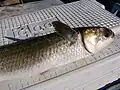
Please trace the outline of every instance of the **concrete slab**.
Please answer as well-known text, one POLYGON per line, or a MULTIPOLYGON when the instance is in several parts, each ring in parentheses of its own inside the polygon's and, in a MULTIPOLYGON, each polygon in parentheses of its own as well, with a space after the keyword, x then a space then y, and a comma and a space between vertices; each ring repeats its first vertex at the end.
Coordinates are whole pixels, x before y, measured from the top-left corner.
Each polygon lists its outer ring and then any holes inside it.
POLYGON ((10 6, 0 7, 0 19, 11 17, 18 15, 29 13, 35 11, 36 11, 47 8, 54 6, 60 5, 64 3, 63 2, 59 0, 40 0, 42 1, 38 1, 21 4, 15 5, 10 6))

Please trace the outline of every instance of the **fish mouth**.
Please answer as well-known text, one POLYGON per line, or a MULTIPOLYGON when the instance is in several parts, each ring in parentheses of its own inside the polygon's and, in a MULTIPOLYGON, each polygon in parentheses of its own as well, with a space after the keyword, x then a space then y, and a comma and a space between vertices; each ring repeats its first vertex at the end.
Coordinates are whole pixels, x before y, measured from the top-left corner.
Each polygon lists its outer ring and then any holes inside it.
POLYGON ((114 38, 115 37, 115 33, 113 32, 112 31, 111 38, 114 38))
POLYGON ((112 38, 115 38, 115 34, 111 29, 110 32, 110 36, 108 37, 112 38))
POLYGON ((115 37, 115 33, 111 30, 110 31, 111 34, 110 37, 113 38, 115 37))

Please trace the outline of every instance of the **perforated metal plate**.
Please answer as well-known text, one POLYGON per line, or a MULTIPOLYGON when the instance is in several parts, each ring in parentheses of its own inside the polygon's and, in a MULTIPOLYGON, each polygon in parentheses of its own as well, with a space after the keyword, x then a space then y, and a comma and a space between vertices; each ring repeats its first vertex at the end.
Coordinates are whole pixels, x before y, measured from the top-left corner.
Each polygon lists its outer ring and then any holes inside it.
MULTIPOLYGON (((33 24, 37 25, 40 22, 50 18, 56 17, 61 21, 64 23, 65 23, 72 27, 93 26, 97 26, 112 27, 120 24, 120 19, 112 14, 103 9, 99 6, 94 3, 94 2, 86 0, 82 0, 80 1, 64 5, 56 6, 51 8, 45 9, 35 12, 34 12, 27 14, 4 19, 0 20, 0 45, 8 44, 9 43, 8 39, 5 38, 5 36, 8 36, 22 38, 22 39, 25 38, 33 37, 33 29, 31 33, 30 31, 31 31, 29 27, 33 25, 33 24), (13 34, 16 32, 21 32, 23 28, 24 31, 28 31, 24 33, 27 35, 13 34)), ((46 33, 42 31, 42 33, 43 33, 45 34, 46 33)))

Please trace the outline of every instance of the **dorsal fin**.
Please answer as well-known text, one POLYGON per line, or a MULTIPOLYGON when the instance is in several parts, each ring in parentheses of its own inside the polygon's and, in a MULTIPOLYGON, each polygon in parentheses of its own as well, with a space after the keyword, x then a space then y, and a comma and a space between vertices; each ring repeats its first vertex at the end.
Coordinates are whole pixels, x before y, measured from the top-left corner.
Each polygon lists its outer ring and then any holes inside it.
POLYGON ((71 44, 73 44, 77 41, 78 37, 78 33, 67 25, 59 21, 53 21, 52 23, 57 33, 63 37, 64 38, 70 41, 71 44))

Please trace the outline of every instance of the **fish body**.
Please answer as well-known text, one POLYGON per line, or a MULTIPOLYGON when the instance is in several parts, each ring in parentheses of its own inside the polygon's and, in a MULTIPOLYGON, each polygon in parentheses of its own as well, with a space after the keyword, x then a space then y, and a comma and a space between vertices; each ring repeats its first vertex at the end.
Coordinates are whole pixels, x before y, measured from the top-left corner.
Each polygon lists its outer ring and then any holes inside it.
POLYGON ((48 70, 51 68, 69 63, 86 57, 87 56, 91 53, 95 53, 96 50, 99 51, 107 45, 111 43, 114 39, 114 34, 110 29, 104 28, 95 27, 85 28, 77 28, 73 29, 71 28, 67 25, 59 21, 55 21, 52 23, 55 28, 56 32, 48 35, 42 36, 24 40, 18 42, 3 46, 0 47, 0 78, 1 80, 5 80, 22 77, 28 76, 27 77, 39 74, 48 70), (96 45, 101 44, 97 48, 101 48, 100 49, 96 49, 96 46, 96 45), (102 46, 104 42, 106 42, 108 43, 104 46, 102 46), (99 43, 100 42, 101 40, 101 43, 99 43))

